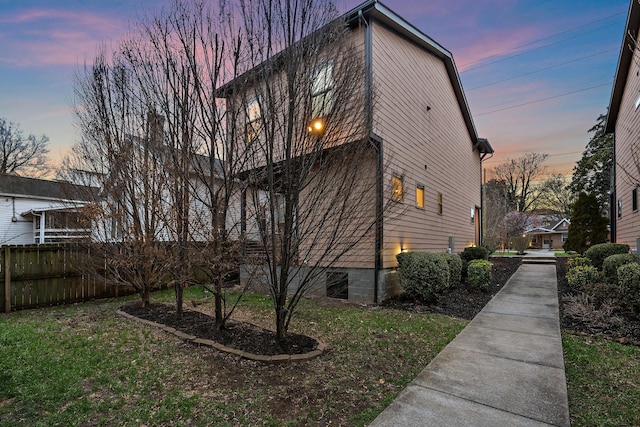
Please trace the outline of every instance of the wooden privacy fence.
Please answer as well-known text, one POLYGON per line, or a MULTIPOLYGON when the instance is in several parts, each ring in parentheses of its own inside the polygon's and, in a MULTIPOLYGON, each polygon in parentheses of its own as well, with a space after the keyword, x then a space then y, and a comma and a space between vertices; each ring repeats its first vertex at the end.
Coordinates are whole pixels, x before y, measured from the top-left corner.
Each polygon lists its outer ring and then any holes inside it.
POLYGON ((1 246, 0 263, 0 307, 3 312, 7 313, 13 310, 84 301, 93 299, 114 297, 132 293, 134 289, 126 287, 109 285, 102 279, 81 272, 81 266, 83 262, 89 255, 86 249, 75 245, 27 245, 23 246, 1 246))

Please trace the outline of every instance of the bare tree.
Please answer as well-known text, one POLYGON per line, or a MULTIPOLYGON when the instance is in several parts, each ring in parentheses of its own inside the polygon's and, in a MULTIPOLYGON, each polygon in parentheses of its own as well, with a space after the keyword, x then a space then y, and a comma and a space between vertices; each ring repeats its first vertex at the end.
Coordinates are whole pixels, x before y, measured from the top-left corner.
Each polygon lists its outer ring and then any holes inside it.
POLYGON ((221 2, 218 8, 205 2, 174 1, 169 9, 138 25, 139 39, 126 43, 125 55, 133 65, 148 102, 156 106, 166 119, 165 130, 165 144, 168 150, 167 182, 171 183, 168 193, 171 203, 170 215, 166 221, 176 253, 175 262, 171 269, 175 273, 177 306, 179 316, 182 305, 182 289, 187 283, 196 281, 194 270, 205 275, 197 282, 205 286, 212 282, 215 299, 216 328, 222 328, 233 310, 227 311, 224 285, 231 272, 237 269, 240 245, 239 182, 240 171, 245 169, 246 147, 223 137, 224 127, 235 120, 234 114, 228 112, 216 94, 221 83, 237 75, 242 52, 241 39, 233 30, 234 22, 225 12, 225 3, 221 2))
POLYGON ((165 273, 165 249, 161 242, 167 239, 162 217, 164 184, 163 166, 166 156, 162 141, 161 121, 157 115, 149 111, 128 65, 117 55, 108 60, 103 49, 97 56, 92 66, 86 66, 75 75, 75 93, 77 102, 75 106, 76 122, 82 136, 65 162, 67 177, 76 182, 99 187, 102 191, 86 195, 93 204, 84 210, 93 224, 93 243, 90 247, 95 263, 89 266, 94 274, 100 275, 109 283, 132 286, 139 292, 143 305, 149 304, 151 288, 159 285, 165 273))
POLYGON ((576 199, 575 194, 570 185, 569 179, 565 175, 559 174, 553 174, 544 181, 542 194, 540 201, 539 206, 552 212, 552 216, 551 220, 555 221, 556 223, 564 218, 570 218, 571 214, 571 209, 576 199))
POLYGON ((549 156, 548 154, 531 153, 528 153, 516 159, 511 159, 497 166, 494 171, 495 176, 497 180, 502 181, 505 185, 505 198, 510 209, 516 211, 525 212, 535 209, 544 191, 543 179, 546 173, 546 167, 542 165, 549 156))
POLYGON ((507 191, 505 182, 493 179, 484 184, 484 206, 485 212, 483 224, 484 229, 483 236, 483 245, 493 247, 507 247, 507 233, 505 227, 505 223, 503 220, 509 211, 509 207, 505 195, 507 191))
POLYGON ((246 222, 247 239, 255 238, 262 263, 252 267, 264 276, 273 300, 278 340, 284 340, 300 299, 324 281, 328 269, 356 259, 365 239, 370 238, 377 217, 369 208, 375 197, 377 151, 368 134, 364 105, 365 100, 363 58, 351 40, 349 30, 330 1, 263 1, 241 2, 242 31, 248 55, 244 59, 249 71, 221 89, 229 109, 245 119, 236 122, 230 135, 238 145, 245 144, 253 152, 244 176, 247 186, 245 201, 250 219, 246 222))
POLYGON ((47 147, 49 139, 46 135, 38 137, 32 134, 25 137, 18 124, 8 121, 4 118, 0 118, 0 173, 12 173, 34 177, 40 177, 45 175, 51 170, 48 166, 48 159, 47 155, 49 151, 47 147))

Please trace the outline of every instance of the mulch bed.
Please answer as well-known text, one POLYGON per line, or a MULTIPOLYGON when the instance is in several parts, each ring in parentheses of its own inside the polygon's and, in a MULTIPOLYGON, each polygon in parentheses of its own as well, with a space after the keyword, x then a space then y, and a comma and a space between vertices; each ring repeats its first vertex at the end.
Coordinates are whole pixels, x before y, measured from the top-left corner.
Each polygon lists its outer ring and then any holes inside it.
POLYGON ((224 329, 218 331, 215 327, 215 319, 208 315, 199 311, 184 309, 182 319, 177 319, 174 305, 160 304, 152 304, 148 307, 143 307, 139 304, 127 304, 120 309, 134 316, 172 327, 179 331, 205 339, 208 339, 233 348, 257 355, 270 356, 281 354, 302 354, 310 352, 317 348, 318 342, 310 337, 289 332, 287 339, 281 342, 277 340, 274 332, 249 323, 229 321, 224 329))
MULTIPOLYGON (((290 333, 285 341, 281 342, 277 340, 274 332, 246 322, 227 321, 225 329, 217 330, 214 326, 214 320, 210 315, 194 310, 184 309, 183 319, 177 320, 174 305, 156 304, 144 308, 139 304, 128 304, 120 309, 134 316, 169 326, 187 334, 214 341, 229 347, 258 355, 269 356, 281 354, 304 354, 316 349, 319 343, 309 336, 290 333)), ((468 320, 473 319, 503 286, 521 265, 521 259, 516 257, 492 258, 492 281, 488 290, 484 291, 471 290, 461 286, 441 297, 435 303, 425 304, 403 297, 390 298, 382 303, 383 307, 422 313, 427 312, 438 313, 468 320)), ((584 334, 605 336, 609 338, 620 339, 625 343, 640 344, 640 319, 627 312, 615 314, 624 317, 624 322, 620 325, 603 328, 595 328, 580 320, 572 318, 565 314, 563 296, 572 293, 566 281, 566 259, 559 258, 556 264, 558 283, 558 294, 560 305, 560 323, 563 330, 584 334)))
POLYGON ((604 326, 596 327, 581 319, 577 319, 569 316, 565 310, 567 303, 564 297, 575 294, 575 291, 570 288, 566 279, 567 263, 568 258, 559 258, 556 262, 556 266, 558 286, 558 295, 560 307, 560 325, 563 330, 569 331, 580 334, 603 336, 609 338, 619 340, 624 343, 640 345, 640 319, 628 310, 618 310, 613 314, 623 320, 621 324, 611 324, 604 326))
POLYGON ((436 302, 429 304, 424 304, 402 296, 397 297, 386 300, 381 304, 385 307, 418 312, 429 312, 443 314, 468 320, 473 319, 506 283, 519 267, 521 264, 521 258, 513 257, 491 258, 492 268, 492 281, 487 291, 472 290, 462 286, 456 288, 439 298, 436 302))

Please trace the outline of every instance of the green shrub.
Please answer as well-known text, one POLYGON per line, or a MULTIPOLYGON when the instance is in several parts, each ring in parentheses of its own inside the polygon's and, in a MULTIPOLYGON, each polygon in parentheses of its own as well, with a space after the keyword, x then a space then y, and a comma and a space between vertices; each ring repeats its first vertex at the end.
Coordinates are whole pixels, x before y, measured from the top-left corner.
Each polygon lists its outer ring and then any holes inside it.
POLYGON ((398 272, 401 286, 408 295, 426 302, 432 302, 449 287, 449 269, 447 261, 441 256, 437 254, 422 252, 399 253, 396 257, 398 261, 398 272))
POLYGON ((467 283, 470 288, 484 290, 488 289, 491 282, 491 272, 492 264, 486 260, 476 259, 469 262, 467 274, 467 283))
POLYGON ((600 270, 602 269, 602 265, 605 259, 610 256, 616 254, 623 254, 629 252, 629 246, 625 244, 607 243, 592 245, 584 254, 585 257, 589 258, 593 266, 600 270))
POLYGON ((590 266, 578 266, 568 271, 566 276, 568 283, 571 288, 585 293, 589 288, 597 283, 601 280, 601 275, 597 268, 590 266))
POLYGON ((606 258, 603 262, 602 270, 605 278, 608 283, 613 284, 618 284, 618 279, 617 272, 618 268, 624 265, 631 263, 636 263, 640 261, 640 257, 633 254, 625 253, 623 254, 618 254, 612 255, 606 258))
POLYGON ((468 265, 470 261, 477 259, 481 259, 488 260, 489 254, 488 250, 483 247, 467 247, 459 254, 462 260, 462 281, 466 281, 467 275, 468 265))
POLYGON ((589 258, 584 257, 580 256, 574 256, 570 258, 569 258, 567 262, 567 270, 570 270, 577 267, 582 266, 591 266, 591 262, 589 258))
POLYGON ((476 247, 466 247, 460 255, 463 261, 469 261, 477 259, 481 259, 488 260, 489 253, 487 249, 481 246, 476 247))
POLYGON ((461 257, 457 254, 449 254, 447 253, 442 255, 447 262, 449 269, 449 286, 450 288, 458 286, 461 282, 462 272, 463 263, 461 257))
POLYGON ((635 314, 640 315, 640 263, 631 263, 619 267, 617 271, 618 281, 621 293, 624 297, 625 301, 630 305, 635 314))

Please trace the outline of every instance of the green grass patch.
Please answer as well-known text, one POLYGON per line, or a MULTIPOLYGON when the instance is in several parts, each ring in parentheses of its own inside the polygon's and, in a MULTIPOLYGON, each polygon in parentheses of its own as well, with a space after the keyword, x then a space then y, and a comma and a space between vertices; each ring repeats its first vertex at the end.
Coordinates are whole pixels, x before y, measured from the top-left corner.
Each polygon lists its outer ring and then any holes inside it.
POLYGON ((490 257, 510 257, 519 256, 516 251, 507 251, 509 250, 503 251, 499 250, 491 254, 490 257))
POLYGON ((570 335, 565 333, 563 337, 563 343, 572 427, 585 426, 640 426, 640 412, 638 408, 640 400, 640 348, 622 345, 614 341, 591 337, 570 335))
MULTIPOLYGON (((316 425, 320 423, 339 425, 367 425, 396 396, 464 326, 467 322, 443 316, 334 303, 328 306, 316 301, 303 301, 290 330, 320 339, 331 347, 330 353, 308 362, 277 365, 267 365, 190 344, 154 328, 116 316, 114 311, 129 298, 17 312, 0 318, 0 425, 25 426, 131 425, 196 425, 245 426, 316 425)), ((245 296, 237 317, 271 328, 271 303, 268 297, 251 294, 245 296)), ((195 300, 200 308, 212 305, 213 296, 199 287, 185 289, 185 307, 195 300)), ((153 294, 152 301, 173 302, 173 290, 153 294)))

